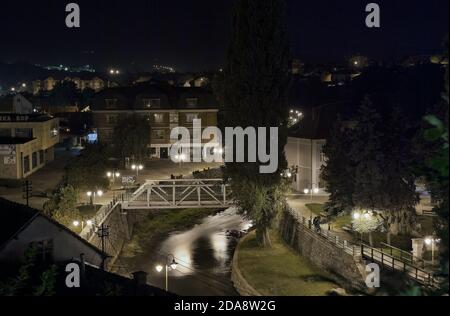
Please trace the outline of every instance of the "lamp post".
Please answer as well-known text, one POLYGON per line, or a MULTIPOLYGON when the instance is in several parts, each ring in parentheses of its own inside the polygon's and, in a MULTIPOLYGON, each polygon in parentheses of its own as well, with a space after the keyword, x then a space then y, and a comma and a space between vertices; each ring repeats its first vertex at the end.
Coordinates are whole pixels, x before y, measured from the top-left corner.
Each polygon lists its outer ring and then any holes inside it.
POLYGON ((436 246, 440 241, 441 240, 434 237, 428 237, 425 239, 425 243, 427 246, 431 246, 432 254, 432 264, 433 266, 435 262, 435 258, 436 246))
POLYGON ((115 171, 113 172, 107 172, 107 176, 113 184, 114 182, 115 184, 116 179, 117 179, 122 175, 119 172, 115 171))
POLYGON ((93 205, 94 205, 95 199, 96 196, 100 196, 99 197, 103 196, 103 192, 102 190, 98 190, 96 191, 89 191, 85 194, 89 197, 90 201, 90 204, 93 205))
POLYGON ((187 158, 185 154, 182 153, 180 154, 175 155, 175 160, 178 161, 179 165, 179 169, 181 170, 182 163, 187 160, 185 159, 187 158))
POLYGON ((362 211, 356 211, 352 213, 353 221, 353 229, 361 234, 361 245, 363 242, 363 235, 366 231, 369 235, 369 242, 371 246, 373 245, 372 232, 378 228, 379 224, 376 220, 376 215, 371 211, 360 210, 362 211))
POLYGON ((72 223, 74 227, 79 227, 81 224, 81 230, 83 230, 86 224, 86 226, 91 226, 93 225, 93 221, 91 220, 83 221, 85 220, 74 220, 76 221, 72 221, 74 222, 72 223))
POLYGON ((135 180, 138 180, 139 174, 139 172, 143 170, 144 168, 145 167, 141 164, 133 164, 131 168, 132 168, 132 170, 136 171, 136 177, 137 179, 135 180))
POLYGON ((164 265, 164 266, 161 264, 156 265, 156 267, 155 268, 158 273, 161 273, 164 268, 165 270, 165 289, 168 293, 169 288, 168 283, 168 273, 169 269, 175 271, 177 268, 178 264, 175 259, 174 255, 170 254, 168 255, 167 255, 165 259, 166 261, 164 265))
POLYGON ((316 194, 316 195, 319 194, 320 191, 319 188, 315 187, 315 184, 312 184, 310 188, 305 188, 304 191, 303 191, 305 195, 311 194, 310 195, 311 200, 313 200, 313 195, 316 194))

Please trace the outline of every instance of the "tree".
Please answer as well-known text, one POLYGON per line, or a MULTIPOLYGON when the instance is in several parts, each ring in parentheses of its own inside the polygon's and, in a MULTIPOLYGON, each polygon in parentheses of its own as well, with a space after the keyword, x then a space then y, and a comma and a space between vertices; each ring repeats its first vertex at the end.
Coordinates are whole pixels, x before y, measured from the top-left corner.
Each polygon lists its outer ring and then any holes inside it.
MULTIPOLYGON (((439 114, 429 115, 424 118, 427 123, 427 129, 424 134, 426 141, 432 145, 432 150, 429 151, 429 155, 424 162, 424 174, 429 184, 437 204, 434 210, 439 216, 435 224, 438 235, 441 239, 440 252, 442 274, 446 276, 447 280, 442 289, 443 293, 448 293, 449 257, 449 156, 449 70, 447 65, 445 80, 445 90, 442 97, 439 114)), ((448 58, 448 37, 446 40, 446 55, 448 58)))
POLYGON ((50 101, 53 106, 71 106, 76 105, 80 98, 80 93, 75 83, 74 82, 65 80, 66 81, 58 82, 50 92, 50 101))
POLYGON ((132 115, 121 118, 114 130, 113 137, 114 135, 114 146, 118 155, 124 162, 126 157, 134 157, 135 160, 142 161, 147 155, 148 149, 151 139, 151 128, 149 122, 146 118, 136 115, 132 115))
POLYGON ((17 296, 21 295, 28 296, 51 296, 55 295, 57 272, 57 267, 54 265, 42 264, 38 264, 37 259, 37 250, 36 246, 31 246, 24 252, 24 261, 20 267, 16 276, 10 278, 4 281, 0 282, 0 296, 17 296))
POLYGON ((354 163, 354 175, 355 173, 354 183, 355 189, 353 193, 353 200, 356 207, 373 211, 379 209, 383 204, 383 194, 382 190, 384 172, 383 168, 385 160, 385 153, 386 149, 383 142, 382 120, 381 116, 372 105, 370 99, 366 98, 360 108, 356 120, 356 127, 352 130, 353 138, 350 154, 354 163))
POLYGON ((65 186, 58 189, 49 200, 44 204, 43 211, 47 216, 51 217, 65 226, 69 227, 74 220, 80 218, 80 215, 76 205, 77 205, 77 192, 73 187, 69 186, 65 186))
POLYGON ((109 182, 106 176, 109 164, 107 159, 108 155, 107 146, 100 144, 88 144, 79 156, 75 157, 73 161, 69 163, 66 169, 67 183, 78 191, 90 191, 98 189, 106 188, 109 186, 109 182))
POLYGON ((406 234, 411 233, 414 229, 416 221, 416 206, 420 200, 416 190, 416 181, 417 177, 414 171, 416 156, 413 151, 413 145, 411 140, 414 134, 414 131, 402 113, 399 108, 395 107, 387 119, 387 124, 384 125, 384 143, 385 151, 384 155, 385 161, 383 165, 384 173, 384 180, 381 188, 383 193, 383 200, 380 206, 386 211, 381 215, 385 219, 386 229, 388 233, 388 243, 390 243, 390 233, 395 234, 402 233, 406 234))
MULTIPOLYGON (((279 127, 278 151, 279 170, 274 174, 259 174, 260 163, 226 163, 225 177, 231 179, 232 189, 240 210, 248 215, 254 220, 257 231, 258 240, 262 246, 270 246, 269 229, 276 214, 276 205, 280 205, 284 200, 280 191, 283 187, 279 169, 284 171, 287 167, 284 149, 287 139, 288 110, 287 101, 287 95, 290 81, 289 66, 290 61, 288 39, 285 22, 285 14, 286 4, 284 0, 238 0, 235 5, 233 23, 233 30, 227 57, 227 65, 224 72, 223 89, 217 89, 224 93, 218 98, 223 101, 224 112, 222 125, 227 127, 238 126, 245 128, 250 127, 279 127)), ((247 153, 248 140, 244 148, 240 149, 247 153)), ((266 144, 271 141, 268 134, 266 144)))
POLYGON ((375 213, 383 219, 390 243, 390 234, 409 233, 413 230, 415 221, 415 207, 418 202, 415 184, 416 177, 412 167, 415 157, 411 143, 412 131, 399 109, 395 108, 389 115, 382 116, 367 96, 357 114, 352 120, 352 128, 346 128, 338 121, 324 149, 324 153, 327 157, 327 164, 323 170, 323 176, 327 183, 327 190, 330 194, 330 200, 327 204, 328 211, 333 214, 350 210, 354 207, 371 211, 375 213))
POLYGON ((373 246, 373 242, 372 233, 377 230, 382 226, 382 222, 378 216, 369 210, 369 212, 363 211, 356 212, 357 216, 353 216, 352 224, 353 230, 361 234, 361 240, 364 233, 365 234, 369 234, 369 241, 371 246, 373 246))
POLYGON ((326 184, 326 191, 330 194, 329 201, 326 203, 325 208, 328 214, 334 216, 342 212, 349 212, 354 209, 353 194, 355 189, 354 184, 355 175, 353 165, 353 160, 351 155, 352 137, 351 129, 345 127, 341 119, 338 119, 332 130, 329 138, 323 149, 323 153, 327 157, 327 161, 322 170, 322 177, 326 184))

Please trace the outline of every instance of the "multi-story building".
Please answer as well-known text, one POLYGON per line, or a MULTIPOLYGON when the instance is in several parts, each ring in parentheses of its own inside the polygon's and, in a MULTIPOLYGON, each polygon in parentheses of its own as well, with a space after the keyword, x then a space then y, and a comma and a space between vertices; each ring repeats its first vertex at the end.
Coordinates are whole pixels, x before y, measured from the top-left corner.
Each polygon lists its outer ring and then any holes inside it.
POLYGON ((194 119, 201 119, 203 128, 211 126, 217 126, 218 103, 212 93, 202 88, 192 88, 174 87, 167 84, 158 84, 149 82, 128 87, 113 88, 104 90, 95 96, 92 109, 94 126, 96 127, 99 142, 112 143, 114 129, 121 118, 134 114, 144 117, 148 120, 151 130, 149 149, 151 157, 162 158, 168 158, 170 148, 173 143, 170 139, 171 130, 176 127, 185 127, 192 130, 194 119))
POLYGON ((97 75, 91 73, 83 74, 74 74, 70 76, 65 74, 59 74, 59 73, 47 77, 40 80, 36 80, 32 82, 33 93, 37 94, 42 91, 49 91, 53 90, 56 84, 63 81, 69 81, 74 82, 79 90, 84 90, 88 88, 95 90, 97 92, 112 85, 110 81, 101 78, 97 75))
POLYGON ((44 166, 45 164, 54 159, 54 147, 59 141, 59 120, 50 116, 38 114, 0 114, 0 178, 7 179, 21 179, 25 178, 44 166))
POLYGON ((334 123, 339 115, 348 116, 347 111, 351 110, 346 102, 337 102, 339 103, 330 104, 307 109, 302 109, 302 119, 294 126, 290 130, 288 141, 285 150, 289 168, 293 171, 293 190, 300 192, 312 192, 316 194, 323 193, 326 186, 322 176, 322 168, 326 163, 326 157, 323 152, 324 147, 332 129, 334 123))

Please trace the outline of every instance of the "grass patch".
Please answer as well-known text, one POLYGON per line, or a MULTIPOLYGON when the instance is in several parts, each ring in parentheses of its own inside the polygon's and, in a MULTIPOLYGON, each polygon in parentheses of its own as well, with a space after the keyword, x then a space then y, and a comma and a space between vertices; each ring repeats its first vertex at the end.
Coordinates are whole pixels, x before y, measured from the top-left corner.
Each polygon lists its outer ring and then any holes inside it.
POLYGON ((314 203, 304 205, 314 214, 317 215, 321 215, 321 214, 324 210, 324 204, 314 203))
POLYGON ((348 214, 347 214, 336 217, 335 219, 332 223, 333 228, 336 228, 341 229, 344 227, 351 227, 352 220, 352 216, 348 214))
POLYGON ((273 296, 325 296, 329 290, 338 287, 327 275, 315 267, 307 260, 285 245, 277 233, 272 230, 271 235, 273 245, 272 249, 263 249, 258 246, 256 239, 255 232, 251 232, 241 245, 239 249, 239 266, 243 275, 246 279, 253 287, 264 295, 273 296))
POLYGON ((91 219, 95 216, 98 211, 102 206, 103 205, 82 205, 78 207, 77 207, 83 220, 86 220, 91 219))
POLYGON ((163 210, 148 214, 145 219, 136 224, 131 241, 124 246, 121 256, 125 258, 130 258, 134 257, 140 253, 143 253, 142 249, 147 248, 158 236, 170 233, 176 231, 186 230, 200 223, 205 217, 217 214, 221 210, 217 209, 184 209, 180 210, 163 210))

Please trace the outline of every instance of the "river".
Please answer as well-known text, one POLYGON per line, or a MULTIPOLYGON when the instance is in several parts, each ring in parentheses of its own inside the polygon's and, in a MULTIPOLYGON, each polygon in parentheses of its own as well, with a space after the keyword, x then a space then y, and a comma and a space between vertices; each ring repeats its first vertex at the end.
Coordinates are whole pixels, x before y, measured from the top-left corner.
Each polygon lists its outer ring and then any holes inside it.
MULTIPOLYGON (((137 268, 148 273, 148 279, 151 284, 161 288, 165 288, 165 271, 157 272, 156 266, 164 261, 167 255, 173 255, 177 263, 176 270, 169 270, 168 275, 169 291, 179 295, 194 296, 231 296, 238 295, 233 286, 230 279, 231 272, 230 267, 237 239, 228 235, 230 231, 241 231, 246 230, 250 227, 250 223, 237 213, 234 207, 207 218, 199 224, 188 230, 174 233, 162 237, 154 249, 146 249, 144 256, 149 259, 138 264, 137 268)), ((169 262, 172 261, 172 257, 168 256, 169 262)))

